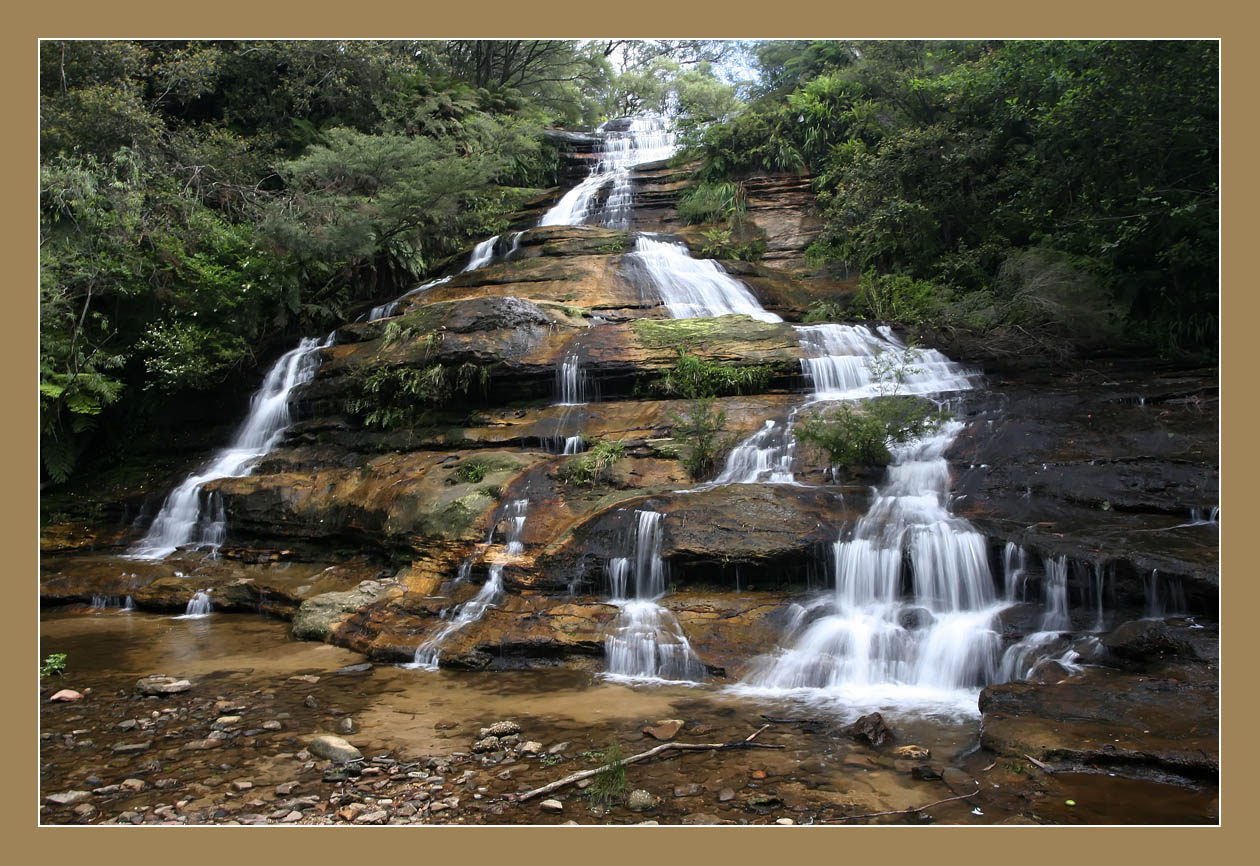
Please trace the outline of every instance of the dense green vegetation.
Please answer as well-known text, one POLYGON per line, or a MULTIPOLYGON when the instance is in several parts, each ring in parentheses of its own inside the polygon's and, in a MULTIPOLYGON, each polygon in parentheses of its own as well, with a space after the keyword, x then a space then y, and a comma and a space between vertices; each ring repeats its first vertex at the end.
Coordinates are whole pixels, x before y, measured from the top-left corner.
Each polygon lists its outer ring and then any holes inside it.
MULTIPOLYGON (((525 197, 556 182, 557 152, 542 133, 546 125, 587 126, 627 110, 680 106, 700 124, 732 109, 733 89, 717 80, 709 65, 735 46, 695 40, 205 41, 57 41, 41 43, 41 440, 45 478, 63 482, 84 456, 108 466, 149 432, 149 422, 173 401, 227 382, 254 383, 262 367, 300 335, 325 332, 367 301, 395 296, 506 225, 506 217, 525 197)), ((400 423, 395 411, 373 423, 400 423)), ((398 383, 404 393, 424 383, 398 383)))
MULTIPOLYGON (((817 304, 814 319, 860 316, 977 337, 990 351, 1013 353, 1125 348, 1211 356, 1217 341, 1218 49, 1213 41, 909 42, 646 40, 247 41, 53 41, 41 42, 41 306, 40 405, 44 478, 64 482, 80 463, 114 466, 149 436, 165 409, 217 388, 241 393, 296 336, 324 333, 370 302, 389 298, 459 261, 475 242, 502 230, 521 201, 556 184, 560 154, 543 132, 549 126, 583 127, 629 112, 670 110, 689 158, 700 158, 698 182, 678 202, 683 221, 702 225, 703 255, 756 260, 765 245, 744 219, 746 177, 759 171, 809 173, 823 211, 824 231, 808 253, 813 264, 862 276, 855 300, 817 304), (716 73, 741 53, 757 81, 735 88, 716 73)), ((447 400, 461 383, 430 381, 375 382, 378 392, 447 400)), ((365 404, 359 419, 378 427, 410 423, 401 402, 373 418, 365 404)), ((765 382, 727 383, 718 393, 754 390, 765 382)))
POLYGON ((1120 341, 1171 353, 1214 353, 1217 339, 1218 47, 1213 41, 827 42, 762 42, 755 47, 758 90, 735 117, 705 129, 693 153, 703 158, 702 181, 686 202, 689 215, 707 220, 730 218, 740 180, 752 172, 809 172, 824 212, 825 231, 809 252, 814 263, 864 274, 857 312, 879 319, 967 330, 1008 351, 1110 347, 1120 341))

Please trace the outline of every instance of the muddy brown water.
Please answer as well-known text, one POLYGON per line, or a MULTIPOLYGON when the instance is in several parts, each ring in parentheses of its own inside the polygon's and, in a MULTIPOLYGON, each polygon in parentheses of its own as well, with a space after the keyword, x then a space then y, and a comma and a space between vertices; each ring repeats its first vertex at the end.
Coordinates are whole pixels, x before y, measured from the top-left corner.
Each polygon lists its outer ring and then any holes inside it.
POLYGON ((941 780, 917 780, 885 750, 871 749, 837 734, 839 723, 815 708, 738 696, 714 687, 632 686, 567 669, 502 672, 420 671, 382 664, 366 672, 338 673, 338 669, 366 662, 358 653, 323 644, 292 640, 287 622, 248 614, 217 613, 197 620, 77 605, 43 611, 40 658, 57 651, 67 655, 67 676, 45 680, 41 705, 41 798, 65 790, 93 790, 140 778, 145 789, 94 795, 87 815, 54 805, 43 811, 44 823, 95 823, 132 811, 174 806, 191 823, 229 820, 239 813, 263 811, 279 799, 275 785, 297 780, 300 794, 327 798, 337 786, 322 781, 322 765, 297 754, 316 733, 336 733, 346 715, 354 719, 355 733, 344 735, 370 758, 382 754, 404 762, 455 755, 452 772, 474 769, 459 813, 442 819, 462 823, 636 823, 640 821, 766 823, 787 817, 798 823, 999 823, 1011 819, 1055 823, 1214 823, 1216 794, 1101 775, 1030 773, 977 751, 978 721, 887 717, 900 745, 914 743, 931 749, 934 765, 959 769, 974 780, 976 795, 908 814, 853 818, 874 813, 907 810, 959 795, 941 780), (623 807, 600 811, 574 786, 555 792, 566 806, 561 815, 543 813, 537 800, 512 805, 504 797, 598 765, 595 753, 615 741, 628 756, 658 744, 640 730, 657 719, 685 719, 681 742, 734 742, 768 724, 762 715, 811 721, 769 724, 756 741, 784 748, 681 753, 626 768, 629 789, 644 788, 661 799, 657 808, 639 815, 623 807), (550 746, 569 743, 561 755, 484 765, 467 755, 480 727, 503 718, 520 723, 523 737, 550 746), (195 684, 190 692, 154 698, 135 695, 135 680, 150 673, 187 677, 195 684), (202 751, 218 714, 213 702, 227 701, 243 719, 240 734, 202 751), (82 702, 52 704, 45 698, 60 687, 93 690, 82 702), (142 752, 119 749, 148 742, 142 752), (233 782, 253 785, 239 792, 233 782))

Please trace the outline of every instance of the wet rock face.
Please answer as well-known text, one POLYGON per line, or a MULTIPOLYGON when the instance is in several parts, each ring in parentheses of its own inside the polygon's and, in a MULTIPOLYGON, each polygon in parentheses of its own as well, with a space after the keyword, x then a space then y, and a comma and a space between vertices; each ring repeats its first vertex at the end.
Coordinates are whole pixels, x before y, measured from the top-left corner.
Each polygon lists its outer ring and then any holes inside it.
MULTIPOLYGON (((1140 611, 1146 590, 1143 584, 1156 569, 1163 578, 1183 581, 1191 611, 1215 611, 1218 579, 1218 526, 1191 524, 1190 508, 1206 509, 1219 502, 1216 391, 1215 377, 1202 371, 1151 370, 1146 366, 1100 361, 1091 369, 1048 376, 1025 372, 1016 380, 991 379, 989 392, 969 402, 968 425, 947 454, 956 471, 954 510, 994 538, 1022 544, 1041 555, 1116 564, 1110 605, 1140 611)), ((1074 598, 1084 594, 1081 575, 1069 576, 1074 598)))
POLYGON ((1103 638, 1102 644, 1111 654, 1127 661, 1146 663, 1167 660, 1173 658, 1193 659, 1197 657, 1193 647, 1162 622, 1146 620, 1138 620, 1123 623, 1103 638))
POLYGON ((1100 668, 1087 668, 1082 674, 1051 683, 1016 682, 987 687, 980 696, 982 746, 1004 756, 1030 755, 1044 762, 1068 767, 1105 769, 1133 775, 1172 776, 1194 779, 1214 778, 1218 772, 1218 695, 1214 684, 1123 673, 1100 668))

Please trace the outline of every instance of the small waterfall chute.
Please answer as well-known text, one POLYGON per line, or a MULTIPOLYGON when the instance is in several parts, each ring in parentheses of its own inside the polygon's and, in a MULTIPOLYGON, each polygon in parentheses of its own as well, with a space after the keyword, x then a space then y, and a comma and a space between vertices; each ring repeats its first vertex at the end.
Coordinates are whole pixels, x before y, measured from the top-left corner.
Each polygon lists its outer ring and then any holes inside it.
POLYGON ((291 421, 289 398, 292 391, 312 378, 319 366, 321 350, 333 344, 335 333, 325 339, 303 338, 297 347, 284 354, 267 373, 259 390, 252 396, 250 412, 239 428, 231 445, 221 451, 207 467, 190 475, 169 494, 145 536, 129 552, 130 557, 141 559, 162 559, 179 548, 187 546, 216 549, 222 544, 226 527, 221 499, 203 496, 203 486, 213 480, 248 475, 257 461, 278 443, 291 421))

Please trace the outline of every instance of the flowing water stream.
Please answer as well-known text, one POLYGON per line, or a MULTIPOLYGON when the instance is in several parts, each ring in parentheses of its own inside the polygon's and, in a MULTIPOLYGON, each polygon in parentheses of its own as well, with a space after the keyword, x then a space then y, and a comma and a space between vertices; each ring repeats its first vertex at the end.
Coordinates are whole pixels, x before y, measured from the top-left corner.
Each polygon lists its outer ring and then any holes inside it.
POLYGON ((250 411, 230 446, 219 453, 207 467, 190 475, 169 494, 145 537, 134 546, 130 555, 140 559, 160 559, 185 546, 216 549, 224 541, 226 526, 221 504, 216 497, 202 497, 203 486, 212 480, 248 475, 257 461, 277 444, 291 421, 289 398, 293 389, 311 379, 320 363, 320 350, 332 344, 333 334, 324 340, 306 338, 279 359, 267 373, 260 389, 253 395, 250 411))

